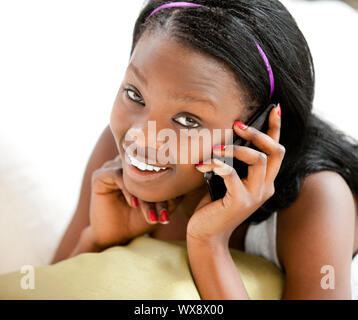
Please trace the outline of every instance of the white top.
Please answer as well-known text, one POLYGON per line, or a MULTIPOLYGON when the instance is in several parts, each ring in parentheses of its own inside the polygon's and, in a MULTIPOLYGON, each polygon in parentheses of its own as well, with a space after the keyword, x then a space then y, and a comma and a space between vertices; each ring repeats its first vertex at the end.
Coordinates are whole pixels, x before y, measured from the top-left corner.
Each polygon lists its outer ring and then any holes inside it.
MULTIPOLYGON (((277 251, 276 239, 277 229, 277 212, 273 212, 269 218, 259 223, 251 222, 247 230, 245 238, 245 252, 265 258, 273 263, 282 271, 282 267, 278 260, 277 251)), ((358 300, 358 254, 356 254, 352 260, 351 269, 351 284, 352 300, 358 300)))

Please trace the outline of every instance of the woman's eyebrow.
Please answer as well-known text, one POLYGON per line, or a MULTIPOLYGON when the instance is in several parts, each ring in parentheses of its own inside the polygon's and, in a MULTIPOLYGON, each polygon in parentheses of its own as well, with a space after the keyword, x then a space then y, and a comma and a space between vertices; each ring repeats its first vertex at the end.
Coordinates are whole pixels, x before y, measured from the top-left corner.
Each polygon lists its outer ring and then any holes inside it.
POLYGON ((178 102, 182 102, 187 103, 185 102, 192 103, 204 103, 210 106, 214 109, 216 109, 216 106, 211 100, 194 96, 189 94, 185 94, 184 96, 180 96, 176 94, 172 94, 171 93, 170 98, 178 102))
POLYGON ((143 83, 146 88, 147 84, 147 80, 146 79, 139 70, 134 64, 130 63, 128 67, 128 68, 132 70, 133 72, 137 77, 140 81, 141 82, 143 83))
MULTIPOLYGON (((216 106, 211 100, 199 97, 194 96, 189 94, 185 94, 184 96, 180 96, 176 94, 172 94, 171 93, 170 98, 178 102, 191 103, 204 103, 210 106, 216 110, 216 106)), ((138 79, 143 83, 146 88, 147 86, 147 81, 145 77, 133 63, 129 63, 128 69, 131 69, 138 79)))

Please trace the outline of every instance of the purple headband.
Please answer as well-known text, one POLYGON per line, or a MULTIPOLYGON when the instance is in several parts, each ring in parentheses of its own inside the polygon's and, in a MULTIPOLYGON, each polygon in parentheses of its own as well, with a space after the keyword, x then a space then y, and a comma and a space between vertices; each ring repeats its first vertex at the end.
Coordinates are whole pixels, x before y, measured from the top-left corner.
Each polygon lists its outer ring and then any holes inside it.
MULTIPOLYGON (((148 17, 147 16, 146 21, 156 12, 162 9, 176 7, 208 7, 203 5, 187 2, 171 2, 162 5, 152 11, 148 17)), ((257 47, 261 56, 263 59, 267 69, 269 75, 270 85, 270 100, 272 96, 274 91, 274 78, 271 66, 267 57, 259 44, 254 40, 257 47)))

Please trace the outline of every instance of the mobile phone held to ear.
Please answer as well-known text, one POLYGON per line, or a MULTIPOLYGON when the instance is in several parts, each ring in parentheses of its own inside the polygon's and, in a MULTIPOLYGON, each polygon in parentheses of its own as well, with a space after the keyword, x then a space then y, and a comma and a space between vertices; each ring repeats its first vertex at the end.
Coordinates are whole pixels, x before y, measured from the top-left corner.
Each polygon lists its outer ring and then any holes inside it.
MULTIPOLYGON (((211 171, 204 174, 204 177, 209 190, 212 201, 223 198, 226 192, 226 187, 223 178, 211 171)), ((258 130, 266 133, 268 129, 268 120, 271 109, 277 106, 275 104, 271 104, 266 107, 262 108, 256 113, 252 117, 246 124, 257 129, 258 130)), ((244 178, 247 177, 248 171, 248 165, 245 163, 234 158, 232 159, 233 167, 237 172, 240 178, 244 178)), ((248 141, 236 135, 233 144, 243 146, 249 146, 256 150, 259 150, 248 141)), ((227 163, 231 163, 224 160, 228 158, 224 158, 214 155, 214 157, 226 162, 227 163)))

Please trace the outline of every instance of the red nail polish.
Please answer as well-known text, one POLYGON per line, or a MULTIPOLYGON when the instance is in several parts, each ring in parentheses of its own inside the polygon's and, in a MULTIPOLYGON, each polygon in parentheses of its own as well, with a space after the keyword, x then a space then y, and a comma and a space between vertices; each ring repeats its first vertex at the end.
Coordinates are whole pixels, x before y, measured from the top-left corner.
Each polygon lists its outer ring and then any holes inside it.
POLYGON ((202 161, 197 164, 194 165, 197 167, 198 167, 202 165, 203 165, 203 161, 202 161))
POLYGON ((277 114, 279 117, 280 119, 281 117, 281 111, 280 102, 277 107, 277 114))
POLYGON ((150 209, 149 216, 150 221, 154 222, 158 222, 158 220, 155 210, 152 209, 151 211, 150 209))
POLYGON ((225 145, 215 145, 213 149, 216 150, 224 150, 225 149, 225 145))
POLYGON ((133 204, 137 209, 138 205, 138 201, 136 197, 133 197, 132 200, 133 204))
POLYGON ((235 121, 234 124, 235 125, 241 129, 245 130, 248 126, 245 124, 239 121, 235 121))
POLYGON ((168 214, 166 209, 162 209, 160 213, 160 221, 165 224, 169 222, 168 214))

